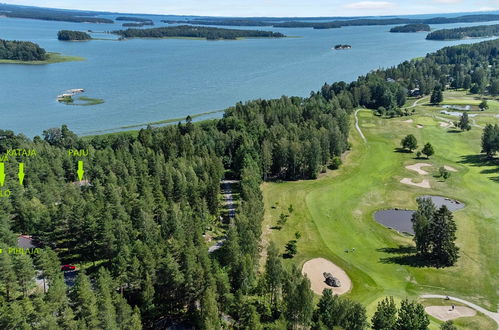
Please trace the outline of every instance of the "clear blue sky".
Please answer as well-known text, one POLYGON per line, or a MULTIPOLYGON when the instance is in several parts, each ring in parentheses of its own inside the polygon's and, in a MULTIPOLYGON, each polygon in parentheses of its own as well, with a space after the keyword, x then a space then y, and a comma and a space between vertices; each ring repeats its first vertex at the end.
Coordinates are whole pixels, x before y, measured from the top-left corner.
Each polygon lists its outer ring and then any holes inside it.
POLYGON ((61 8, 110 11, 134 13, 144 13, 190 15, 223 16, 354 16, 408 14, 444 13, 458 12, 499 10, 499 0, 370 0, 366 1, 314 0, 184 0, 67 0, 3 0, 10 4, 28 5, 61 8))

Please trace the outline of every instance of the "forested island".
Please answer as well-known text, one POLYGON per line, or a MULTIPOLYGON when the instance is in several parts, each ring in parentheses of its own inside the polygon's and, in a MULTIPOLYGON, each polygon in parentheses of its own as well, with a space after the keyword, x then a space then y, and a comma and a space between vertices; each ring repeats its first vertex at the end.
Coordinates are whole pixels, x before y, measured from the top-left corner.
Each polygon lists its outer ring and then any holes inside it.
POLYGON ((398 26, 394 27, 390 29, 390 32, 395 33, 412 33, 417 32, 430 31, 431 29, 429 25, 427 24, 406 24, 408 25, 398 26))
MULTIPOLYGON (((426 96, 436 89, 477 87, 478 92, 484 92, 493 79, 498 79, 496 70, 499 39, 476 44, 448 47, 417 60, 406 61, 395 67, 374 71, 350 83, 338 82, 327 84, 306 98, 294 97, 238 103, 225 111, 224 118, 194 123, 187 117, 185 123, 165 127, 141 129, 137 134, 122 134, 79 138, 65 126, 45 130, 42 137, 28 138, 10 131, 0 131, 0 154, 20 148, 44 151, 36 157, 23 160, 30 171, 22 187, 14 175, 7 177, 5 185, 13 190, 12 198, 0 198, 0 248, 16 246, 18 232, 35 236, 41 249, 38 255, 0 253, 0 329, 116 329, 166 328, 176 324, 203 329, 324 328, 365 329, 370 326, 365 307, 360 303, 325 290, 317 305, 309 281, 294 264, 284 263, 280 247, 271 242, 261 264, 260 243, 264 210, 261 183, 267 180, 315 179, 329 167, 338 168, 342 154, 349 149, 350 116, 359 106, 372 109, 381 115, 400 115, 409 89, 418 88, 426 96), (222 178, 237 179, 238 201, 235 218, 227 218, 220 200, 222 178), (83 181, 77 177, 78 158, 68 156, 68 150, 88 150, 88 167, 83 181), (214 228, 226 228, 225 242, 217 252, 209 253, 207 244, 214 228), (60 264, 81 264, 73 287, 66 286, 60 264), (36 291, 35 275, 39 276, 45 285, 36 291)), ((415 320, 425 330, 430 323, 422 305, 415 301, 403 300, 399 311, 388 299, 379 305, 372 322, 379 325, 387 318, 400 329, 413 329, 415 320), (390 304, 390 315, 382 314, 390 304)), ((489 126, 486 132, 492 141, 486 141, 492 157, 498 149, 497 127, 489 126)), ((282 219, 295 212, 296 205, 279 205, 283 210, 282 219)), ((7 165, 17 170, 19 160, 12 157, 7 165)))
POLYGON ((85 59, 79 57, 62 55, 58 53, 53 53, 47 52, 36 43, 25 41, 12 41, 0 39, 0 64, 47 64, 74 61, 81 61, 85 59))
POLYGON ((97 13, 82 11, 76 11, 56 9, 24 6, 20 6, 5 4, 0 4, 0 16, 15 18, 21 18, 54 21, 60 21, 84 23, 114 23, 114 21, 106 18, 94 17, 97 13))
POLYGON ((119 35, 124 38, 173 38, 177 37, 186 38, 195 38, 211 40, 219 40, 223 39, 228 40, 234 40, 240 38, 281 38, 286 36, 284 34, 276 32, 252 30, 226 29, 222 28, 204 27, 184 25, 181 26, 165 27, 145 29, 132 29, 113 31, 112 33, 119 35))
POLYGON ((115 18, 116 21, 123 21, 138 22, 143 23, 148 22, 152 22, 152 20, 151 19, 147 19, 138 17, 126 16, 120 16, 115 18))
POLYGON ((6 60, 29 61, 43 61, 47 59, 47 55, 46 51, 37 44, 32 42, 24 41, 12 41, 4 40, 0 39, 0 60, 6 60))
POLYGON ((490 37, 499 36, 499 24, 494 25, 486 25, 467 27, 458 28, 450 29, 443 29, 432 32, 427 35, 426 39, 431 40, 458 40, 468 38, 483 38, 490 37))
POLYGON ((153 26, 154 24, 153 20, 143 18, 135 17, 121 16, 114 19, 117 21, 128 21, 127 23, 123 23, 122 26, 125 27, 134 27, 153 26))
POLYGON ((151 21, 149 22, 141 22, 123 23, 122 26, 125 27, 139 27, 148 26, 152 26, 155 24, 151 21))
POLYGON ((62 30, 58 32, 58 40, 65 41, 82 41, 91 40, 92 38, 88 33, 79 31, 62 30))
POLYGON ((327 22, 314 22, 313 20, 305 19, 300 20, 294 19, 289 19, 278 21, 271 19, 264 18, 260 19, 235 19, 231 18, 223 19, 198 19, 178 21, 170 20, 163 21, 167 23, 175 23, 199 25, 221 25, 244 26, 267 26, 293 28, 302 28, 307 27, 317 29, 323 29, 340 28, 344 26, 360 26, 383 25, 408 24, 441 24, 462 23, 485 22, 499 20, 499 15, 495 14, 476 14, 472 15, 465 15, 451 18, 443 17, 437 17, 424 19, 404 18, 383 18, 379 19, 373 18, 357 18, 338 20, 327 22))

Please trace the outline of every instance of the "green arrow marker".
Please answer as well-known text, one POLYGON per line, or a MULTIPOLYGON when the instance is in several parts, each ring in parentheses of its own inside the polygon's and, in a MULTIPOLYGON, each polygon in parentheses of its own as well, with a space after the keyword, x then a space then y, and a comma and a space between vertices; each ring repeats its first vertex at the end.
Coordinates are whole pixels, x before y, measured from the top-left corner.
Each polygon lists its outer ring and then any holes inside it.
POLYGON ((5 182, 5 175, 4 171, 5 171, 4 167, 4 163, 0 163, 0 186, 3 187, 5 182))
POLYGON ((18 176, 20 184, 23 185, 23 181, 25 176, 24 169, 24 163, 19 163, 19 169, 18 176))
POLYGON ((83 161, 78 161, 78 172, 77 170, 79 181, 82 181, 84 172, 86 172, 83 169, 83 161))

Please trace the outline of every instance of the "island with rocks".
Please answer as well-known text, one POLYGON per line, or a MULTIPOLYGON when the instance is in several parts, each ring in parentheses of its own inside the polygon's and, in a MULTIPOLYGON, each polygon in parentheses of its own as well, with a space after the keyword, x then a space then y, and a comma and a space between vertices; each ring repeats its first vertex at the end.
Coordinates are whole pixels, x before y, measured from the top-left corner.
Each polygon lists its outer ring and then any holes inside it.
POLYGON ((351 49, 352 47, 351 45, 345 44, 337 44, 339 45, 335 45, 334 48, 336 50, 340 50, 351 49))
POLYGON ((408 25, 397 26, 390 29, 390 32, 395 33, 408 33, 423 32, 427 32, 431 30, 430 26, 427 24, 406 24, 408 25))

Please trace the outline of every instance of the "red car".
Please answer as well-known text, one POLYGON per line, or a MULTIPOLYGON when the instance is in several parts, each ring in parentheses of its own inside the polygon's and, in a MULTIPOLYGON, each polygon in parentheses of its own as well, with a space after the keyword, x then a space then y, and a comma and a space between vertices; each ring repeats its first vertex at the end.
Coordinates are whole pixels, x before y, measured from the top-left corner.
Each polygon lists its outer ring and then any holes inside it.
POLYGON ((77 268, 73 265, 62 265, 61 267, 61 271, 72 271, 76 269, 77 268))

